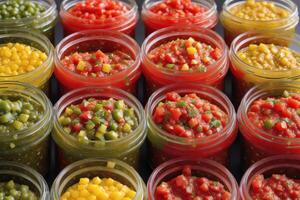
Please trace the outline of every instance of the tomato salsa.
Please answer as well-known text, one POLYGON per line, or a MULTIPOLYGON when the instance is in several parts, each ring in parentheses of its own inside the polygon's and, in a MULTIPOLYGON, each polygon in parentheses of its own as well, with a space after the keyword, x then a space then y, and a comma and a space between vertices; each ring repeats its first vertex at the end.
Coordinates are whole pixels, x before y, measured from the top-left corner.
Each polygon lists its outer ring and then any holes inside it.
POLYGON ((300 198, 300 180, 297 180, 289 178, 286 175, 282 174, 273 174, 271 177, 267 178, 264 177, 264 175, 257 175, 253 178, 250 189, 250 196, 251 196, 253 200, 276 200, 299 200, 300 198))
POLYGON ((205 177, 200 177, 192 176, 191 172, 191 168, 189 166, 185 166, 183 170, 182 169, 182 174, 166 182, 162 182, 156 189, 155 196, 155 200, 165 200, 176 199, 193 200, 204 199, 208 200, 212 199, 217 200, 227 200, 231 199, 231 193, 227 190, 223 184, 218 181, 211 180, 205 177))

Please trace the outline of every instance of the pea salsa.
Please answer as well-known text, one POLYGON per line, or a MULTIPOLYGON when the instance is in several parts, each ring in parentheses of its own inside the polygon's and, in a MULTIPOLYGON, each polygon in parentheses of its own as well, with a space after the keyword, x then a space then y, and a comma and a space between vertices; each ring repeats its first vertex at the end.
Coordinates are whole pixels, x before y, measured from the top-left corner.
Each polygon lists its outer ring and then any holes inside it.
POLYGON ((79 142, 85 143, 89 143, 90 141, 99 142, 100 145, 102 142, 116 140, 125 137, 129 134, 133 132, 138 125, 138 120, 134 110, 122 100, 112 99, 114 98, 106 99, 102 99, 88 98, 90 99, 85 99, 79 104, 73 104, 67 107, 64 111, 59 118, 59 123, 62 125, 65 132, 77 138, 79 142))
POLYGON ((38 200, 38 198, 36 194, 29 189, 29 186, 22 184, 15 183, 13 180, 11 180, 7 182, 1 182, 0 185, 0 200, 38 200))

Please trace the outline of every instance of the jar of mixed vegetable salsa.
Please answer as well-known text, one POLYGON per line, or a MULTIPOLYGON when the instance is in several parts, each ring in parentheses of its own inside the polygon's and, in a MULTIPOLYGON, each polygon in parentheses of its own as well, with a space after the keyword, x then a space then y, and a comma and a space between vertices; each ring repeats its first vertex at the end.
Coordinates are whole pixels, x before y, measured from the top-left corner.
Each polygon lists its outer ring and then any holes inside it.
POLYGON ((222 38, 216 33, 210 30, 192 26, 180 27, 174 26, 159 30, 149 36, 144 42, 142 46, 142 65, 143 73, 146 79, 147 87, 147 92, 149 95, 157 89, 163 86, 178 82, 183 83, 190 82, 211 85, 220 89, 224 88, 223 81, 228 69, 228 65, 227 48, 222 38))
POLYGON ((300 36, 296 34, 292 37, 285 34, 268 33, 248 32, 237 37, 233 42, 231 46, 229 56, 231 64, 230 66, 233 76, 233 87, 235 103, 238 105, 245 94, 252 86, 274 80, 288 79, 293 80, 299 80, 300 72, 300 53, 299 49, 300 45, 300 36))
POLYGON ((57 12, 57 8, 56 4, 54 0, 38 0, 40 1, 34 0, 0 0, 0 25, 1 29, 14 28, 37 30, 38 31, 45 35, 54 43, 54 30, 56 23, 58 14, 57 12))
POLYGON ((251 89, 244 97, 239 108, 237 117, 239 123, 239 127, 244 139, 244 161, 245 167, 249 166, 261 159, 272 155, 285 154, 293 154, 300 155, 300 133, 299 129, 300 119, 300 93, 299 95, 300 85, 298 82, 270 82, 270 83, 257 86, 251 89))
POLYGON ((295 155, 280 155, 266 158, 259 161, 254 164, 247 170, 242 179, 240 185, 240 192, 242 200, 252 200, 275 199, 285 199, 296 200, 300 199, 300 157, 295 155))
POLYGON ((218 21, 217 7, 214 0, 186 0, 182 1, 172 0, 146 0, 143 5, 142 14, 143 19, 145 26, 146 36, 153 32, 162 28, 175 25, 180 26, 184 26, 193 24, 199 27, 213 29, 216 25, 218 21))
POLYGON ((49 158, 48 156, 49 152, 49 135, 52 128, 52 106, 50 101, 42 91, 27 84, 16 82, 8 82, 0 81, 0 161, 6 160, 17 161, 15 162, 26 164, 44 175, 48 172, 49 162, 48 164, 49 158))
POLYGON ((138 21, 139 16, 138 11, 138 7, 135 0, 64 0, 61 5, 60 14, 65 36, 75 32, 86 30, 97 29, 112 30, 119 31, 134 37, 135 33, 135 28, 138 21))
POLYGON ((297 25, 299 21, 299 15, 297 5, 291 0, 249 0, 226 0, 223 6, 223 9, 220 15, 220 21, 222 22, 224 29, 224 35, 226 43, 230 45, 234 38, 240 34, 249 31, 255 30, 277 32, 280 34, 285 33, 290 35, 290 36, 294 34, 297 25))
POLYGON ((75 90, 63 96, 55 105, 54 130, 52 136, 59 148, 59 163, 61 167, 78 160, 85 158, 93 158, 97 157, 110 158, 117 158, 137 168, 139 159, 139 150, 146 136, 146 125, 144 111, 142 106, 135 97, 126 92, 116 88, 104 87, 88 87, 75 90))
POLYGON ((61 41, 56 47, 55 62, 55 68, 54 73, 59 83, 60 87, 61 93, 65 93, 71 90, 87 86, 111 86, 119 88, 135 94, 137 86, 137 82, 141 75, 140 60, 140 49, 137 43, 131 38, 119 32, 102 30, 91 30, 72 34, 61 41))
POLYGON ((195 159, 191 160, 187 159, 174 159, 166 162, 157 167, 152 173, 148 181, 147 187, 148 189, 148 200, 153 200, 185 199, 207 199, 238 200, 240 199, 237 182, 231 173, 223 166, 213 161, 205 159, 195 159))
POLYGON ((148 127, 149 155, 152 155, 149 159, 151 166, 154 167, 167 160, 178 157, 193 158, 210 158, 224 165, 229 165, 229 148, 236 137, 237 133, 237 127, 235 111, 229 99, 222 93, 218 90, 208 86, 193 84, 178 84, 164 87, 152 94, 146 106, 146 116, 148 127))
POLYGON ((28 199, 33 200, 50 200, 49 189, 47 184, 43 177, 33 169, 27 166, 14 162, 4 161, 0 163, 0 198, 4 200, 24 200, 28 199))
POLYGON ((72 164, 62 170, 53 183, 51 191, 51 199, 56 200, 72 200, 77 197, 78 199, 87 200, 99 199, 104 200, 116 199, 137 200, 147 200, 146 188, 142 179, 134 169, 122 161, 110 159, 85 159, 72 164))
POLYGON ((4 30, 0 30, 0 79, 3 81, 16 81, 29 83, 34 86, 39 88, 47 94, 51 93, 50 92, 50 79, 53 72, 54 63, 53 58, 53 47, 49 40, 44 36, 40 34, 31 31, 16 29, 6 29, 4 30))

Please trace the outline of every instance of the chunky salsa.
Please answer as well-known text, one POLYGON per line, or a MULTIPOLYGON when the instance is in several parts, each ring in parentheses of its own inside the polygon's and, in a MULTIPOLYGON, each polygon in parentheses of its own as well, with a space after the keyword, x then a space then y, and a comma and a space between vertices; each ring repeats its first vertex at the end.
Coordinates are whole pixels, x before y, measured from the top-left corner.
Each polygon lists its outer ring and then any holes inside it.
POLYGON ((231 199, 231 193, 227 190, 223 184, 218 181, 211 180, 205 177, 200 177, 192 176, 190 167, 186 166, 183 170, 182 174, 166 182, 162 182, 156 189, 155 194, 155 200, 171 200, 175 199, 194 200, 202 199, 211 200, 227 200, 231 199))
POLYGON ((299 200, 300 198, 300 181, 295 179, 288 178, 286 175, 282 174, 273 174, 271 177, 267 178, 264 177, 264 175, 256 175, 253 179, 251 183, 250 192, 250 196, 251 196, 253 200, 299 200))
POLYGON ((172 70, 180 71, 199 72, 207 72, 207 66, 212 64, 216 62, 221 56, 221 50, 208 44, 197 41, 191 37, 187 39, 177 39, 163 44, 155 48, 149 52, 148 56, 150 59, 157 67, 172 70))
POLYGON ((155 109, 153 115, 153 119, 156 124, 164 130, 173 135, 181 137, 192 138, 199 138, 208 136, 220 132, 226 125, 228 121, 228 115, 221 109, 217 105, 213 104, 208 101, 201 98, 194 93, 186 94, 182 96, 175 92, 170 92, 165 94, 165 100, 160 102, 155 109))
POLYGON ((285 91, 281 97, 270 97, 263 99, 259 99, 253 102, 249 108, 247 113, 248 117, 253 124, 257 127, 275 136, 290 138, 300 138, 300 94, 292 93, 285 91))

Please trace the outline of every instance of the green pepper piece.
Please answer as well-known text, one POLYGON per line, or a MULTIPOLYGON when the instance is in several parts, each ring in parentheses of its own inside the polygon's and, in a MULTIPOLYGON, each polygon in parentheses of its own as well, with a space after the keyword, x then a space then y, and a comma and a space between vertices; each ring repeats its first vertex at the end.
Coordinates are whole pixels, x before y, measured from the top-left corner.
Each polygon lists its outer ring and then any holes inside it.
POLYGON ((110 125, 110 129, 114 131, 117 131, 118 129, 118 124, 116 122, 112 122, 110 125))
POLYGON ((268 119, 264 121, 264 127, 267 129, 272 129, 274 125, 273 121, 270 119, 268 119))
POLYGON ((86 127, 88 130, 92 130, 95 126, 95 124, 90 120, 86 123, 86 127))
POLYGON ((109 131, 108 133, 105 133, 104 137, 105 135, 105 139, 109 140, 113 140, 118 139, 118 135, 119 136, 117 132, 113 131, 109 131))
POLYGON ((176 105, 178 107, 183 107, 187 106, 187 103, 183 101, 179 101, 181 102, 177 102, 176 105))
POLYGON ((166 67, 170 69, 173 69, 175 65, 176 64, 172 64, 170 64, 172 63, 166 64, 166 67))
POLYGON ((119 122, 122 118, 123 120, 123 115, 124 117, 123 112, 123 111, 119 109, 114 109, 112 113, 114 119, 119 122))
POLYGON ((217 127, 221 126, 221 124, 220 120, 215 119, 213 118, 210 123, 210 126, 213 127, 217 128, 217 127))
POLYGON ((115 102, 115 106, 117 109, 121 109, 122 111, 125 107, 125 105, 124 100, 119 100, 115 102))

